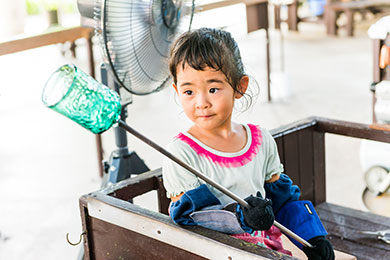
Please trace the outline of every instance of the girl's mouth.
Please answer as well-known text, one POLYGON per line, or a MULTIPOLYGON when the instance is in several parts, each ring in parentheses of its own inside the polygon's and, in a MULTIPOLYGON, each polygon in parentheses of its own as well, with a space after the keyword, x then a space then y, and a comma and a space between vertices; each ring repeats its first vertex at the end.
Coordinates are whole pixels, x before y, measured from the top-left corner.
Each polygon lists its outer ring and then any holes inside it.
POLYGON ((201 118, 206 119, 213 117, 212 116, 214 115, 201 115, 197 117, 201 118))

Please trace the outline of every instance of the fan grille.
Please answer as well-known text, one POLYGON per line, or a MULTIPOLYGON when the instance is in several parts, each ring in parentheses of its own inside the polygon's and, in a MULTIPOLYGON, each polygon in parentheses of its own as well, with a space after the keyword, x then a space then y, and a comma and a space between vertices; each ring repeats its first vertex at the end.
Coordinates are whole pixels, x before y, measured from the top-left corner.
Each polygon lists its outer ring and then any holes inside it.
POLYGON ((163 0, 147 1, 127 0, 99 0, 95 2, 94 17, 96 24, 95 28, 99 38, 102 47, 104 61, 110 69, 119 85, 134 94, 141 95, 148 94, 162 89, 169 78, 167 62, 167 57, 171 43, 176 36, 189 29, 191 25, 194 5, 193 1, 175 1, 169 0, 169 5, 163 0), (172 21, 172 14, 176 14, 176 23, 166 24, 165 15, 169 15, 172 21), (171 9, 163 11, 162 7, 180 6, 178 11, 171 9))

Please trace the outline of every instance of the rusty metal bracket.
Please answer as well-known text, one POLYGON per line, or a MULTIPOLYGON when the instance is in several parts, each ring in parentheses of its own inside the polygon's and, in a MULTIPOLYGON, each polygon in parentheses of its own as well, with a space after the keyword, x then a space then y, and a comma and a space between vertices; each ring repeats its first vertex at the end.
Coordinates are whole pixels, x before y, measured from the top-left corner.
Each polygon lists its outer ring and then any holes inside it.
POLYGON ((79 239, 80 240, 76 243, 71 242, 69 239, 69 233, 66 234, 66 239, 69 244, 73 246, 76 246, 80 244, 82 240, 82 236, 86 234, 86 231, 85 231, 81 233, 79 239))

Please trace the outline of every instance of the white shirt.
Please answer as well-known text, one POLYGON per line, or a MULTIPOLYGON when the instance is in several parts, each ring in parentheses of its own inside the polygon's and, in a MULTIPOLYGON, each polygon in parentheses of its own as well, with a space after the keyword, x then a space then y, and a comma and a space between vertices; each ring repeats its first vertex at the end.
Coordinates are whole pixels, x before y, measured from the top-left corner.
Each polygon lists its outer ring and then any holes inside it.
MULTIPOLYGON (((249 124, 244 126, 247 134, 247 142, 244 148, 237 152, 231 153, 222 152, 209 147, 188 133, 181 133, 172 140, 167 149, 178 158, 229 190, 241 198, 245 198, 251 195, 255 196, 258 190, 265 198, 264 182, 272 178, 273 174, 279 174, 283 171, 283 167, 278 156, 276 143, 270 133, 264 129, 254 125, 249 124)), ((167 191, 167 197, 173 197, 177 196, 181 193, 198 187, 205 182, 194 175, 179 165, 165 157, 163 164, 163 175, 164 185, 167 191)), ((225 205, 234 200, 207 184, 211 192, 225 205)))

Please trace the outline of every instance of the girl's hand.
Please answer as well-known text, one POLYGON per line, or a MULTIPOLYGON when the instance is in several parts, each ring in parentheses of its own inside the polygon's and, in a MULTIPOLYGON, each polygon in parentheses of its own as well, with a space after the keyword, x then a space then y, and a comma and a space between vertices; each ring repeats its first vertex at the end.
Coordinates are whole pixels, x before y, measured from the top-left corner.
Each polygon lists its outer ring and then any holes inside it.
POLYGON ((335 258, 333 247, 329 241, 323 236, 319 236, 308 240, 308 241, 312 246, 313 244, 313 248, 305 247, 303 247, 303 250, 307 257, 311 260, 334 260, 335 258))
POLYGON ((249 209, 245 208, 242 209, 245 223, 250 227, 256 230, 268 230, 272 225, 274 221, 275 217, 273 212, 271 200, 262 198, 260 192, 257 192, 257 197, 252 196, 252 195, 246 198, 245 199, 252 208, 249 209))

